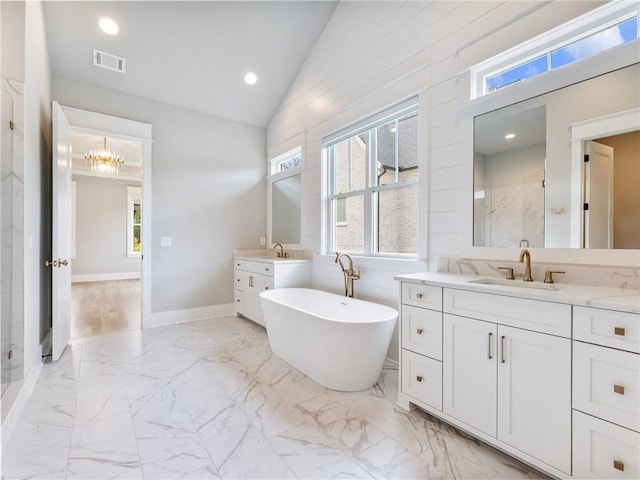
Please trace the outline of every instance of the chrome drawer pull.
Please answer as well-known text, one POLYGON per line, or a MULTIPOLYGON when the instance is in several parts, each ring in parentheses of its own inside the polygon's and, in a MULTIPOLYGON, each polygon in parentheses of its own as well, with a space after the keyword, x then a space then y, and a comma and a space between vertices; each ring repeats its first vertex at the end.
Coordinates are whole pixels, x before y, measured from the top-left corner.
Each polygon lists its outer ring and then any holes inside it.
POLYGON ((423 378, 422 376, 417 376, 416 379, 418 382, 422 382, 423 378))
POLYGON ((618 460, 614 460, 613 462, 613 466, 615 470, 616 469, 620 471, 624 471, 624 464, 623 462, 618 460))
POLYGON ((613 390, 615 393, 623 395, 625 390, 624 386, 616 385, 614 385, 613 390))
POLYGON ((419 328, 416 330, 417 334, 422 335, 423 333, 423 329, 419 328))
POLYGON ((417 293, 416 295, 417 299, 422 299, 423 295, 422 293, 417 293))
POLYGON ((625 328, 619 327, 615 327, 614 330, 615 335, 621 336, 625 336, 625 328))

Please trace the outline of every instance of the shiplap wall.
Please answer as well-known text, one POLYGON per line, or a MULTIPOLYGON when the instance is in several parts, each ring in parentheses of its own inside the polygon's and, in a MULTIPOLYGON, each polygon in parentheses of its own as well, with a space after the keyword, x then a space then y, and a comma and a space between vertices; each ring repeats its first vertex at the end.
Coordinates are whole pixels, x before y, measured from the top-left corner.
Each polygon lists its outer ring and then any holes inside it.
MULTIPOLYGON (((314 260, 313 277, 314 287, 339 291, 341 287, 341 272, 322 253, 322 216, 323 194, 321 138, 415 94, 419 94, 420 102, 421 210, 418 217, 422 223, 419 258, 433 271, 439 256, 460 254, 465 193, 462 184, 464 170, 472 168, 471 158, 463 158, 458 110, 460 105, 469 101, 469 80, 467 71, 470 66, 599 6, 602 2, 482 2, 441 2, 341 2, 289 90, 268 128, 268 157, 272 158, 298 145, 303 140, 305 159, 302 184, 302 244, 317 254, 314 260)), ((397 306, 398 290, 392 287, 394 273, 425 270, 424 263, 365 261, 362 279, 355 283, 362 297, 397 306)), ((389 356, 397 359, 397 351, 392 348, 389 356)))

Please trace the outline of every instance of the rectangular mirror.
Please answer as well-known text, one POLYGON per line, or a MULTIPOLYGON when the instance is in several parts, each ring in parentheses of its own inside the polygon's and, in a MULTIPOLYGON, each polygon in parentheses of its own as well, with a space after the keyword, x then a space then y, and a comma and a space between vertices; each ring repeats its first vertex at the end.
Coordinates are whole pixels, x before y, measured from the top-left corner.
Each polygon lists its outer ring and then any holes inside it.
POLYGON ((640 115, 633 112, 640 107, 640 64, 630 66, 481 115, 474 118, 474 186, 473 245, 479 247, 575 247, 607 249, 640 249, 640 216, 637 212, 640 201, 640 115))
POLYGON ((272 182, 272 242, 286 244, 300 244, 300 203, 301 173, 272 182))

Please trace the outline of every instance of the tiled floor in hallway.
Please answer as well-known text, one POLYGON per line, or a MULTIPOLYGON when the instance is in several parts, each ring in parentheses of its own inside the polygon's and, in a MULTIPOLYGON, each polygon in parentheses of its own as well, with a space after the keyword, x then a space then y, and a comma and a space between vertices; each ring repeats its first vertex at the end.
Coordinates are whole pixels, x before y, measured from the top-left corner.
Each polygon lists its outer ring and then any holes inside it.
POLYGON ((45 365, 34 391, 2 457, 3 478, 83 478, 146 478, 151 479, 204 478, 540 478, 541 474, 417 411, 409 413, 393 405, 397 389, 397 370, 385 370, 376 386, 364 392, 344 393, 327 390, 271 354, 265 330, 241 318, 228 317, 180 325, 74 340, 58 362, 45 365))

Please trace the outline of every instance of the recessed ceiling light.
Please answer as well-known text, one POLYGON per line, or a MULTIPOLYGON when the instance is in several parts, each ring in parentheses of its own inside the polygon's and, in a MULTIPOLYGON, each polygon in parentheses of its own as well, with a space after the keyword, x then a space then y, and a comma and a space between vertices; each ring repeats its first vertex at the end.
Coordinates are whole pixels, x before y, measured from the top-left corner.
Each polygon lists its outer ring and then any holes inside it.
POLYGON ((107 17, 103 17, 99 19, 99 26, 103 32, 109 35, 115 35, 119 32, 119 28, 117 24, 113 19, 107 17))
POLYGON ((245 83, 249 85, 252 85, 256 83, 258 79, 257 75, 256 74, 252 72, 249 72, 245 74, 244 79, 245 83))
POLYGON ((511 139, 515 138, 516 135, 512 133, 507 133, 509 134, 506 134, 504 138, 507 139, 511 139))

